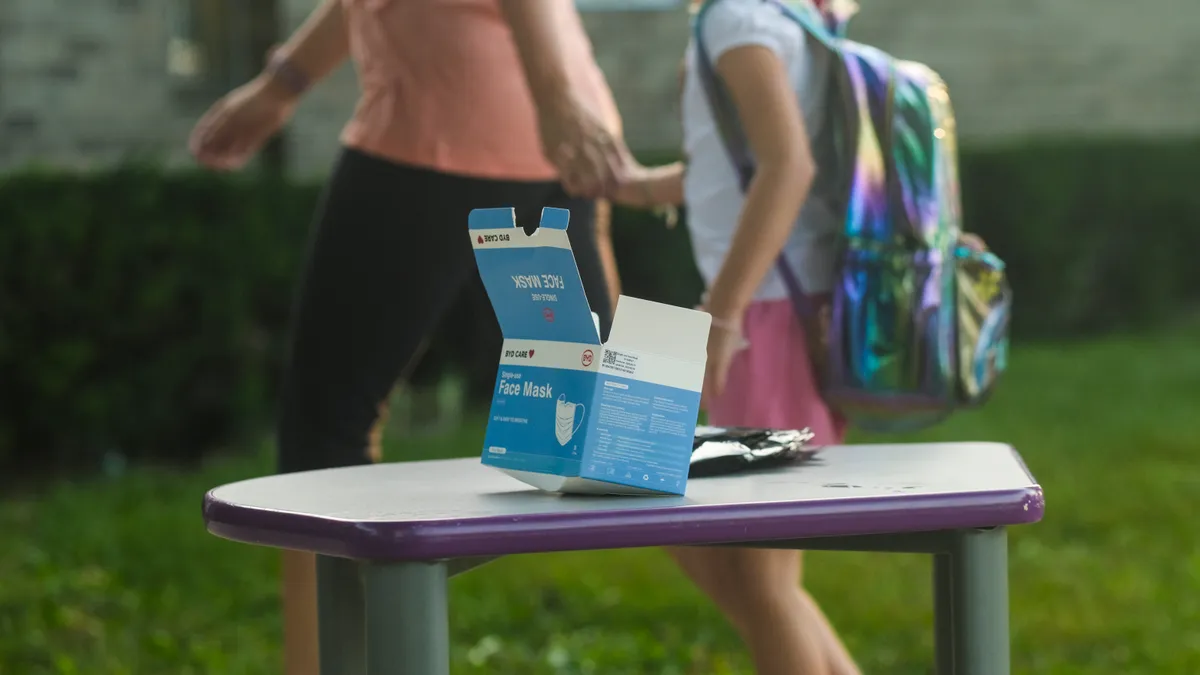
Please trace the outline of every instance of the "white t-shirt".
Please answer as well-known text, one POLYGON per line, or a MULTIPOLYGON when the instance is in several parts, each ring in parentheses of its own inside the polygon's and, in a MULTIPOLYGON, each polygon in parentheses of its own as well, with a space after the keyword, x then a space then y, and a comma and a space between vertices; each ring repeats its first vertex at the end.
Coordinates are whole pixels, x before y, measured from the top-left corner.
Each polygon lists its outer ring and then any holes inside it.
MULTIPOLYGON (((684 185, 687 220, 697 265, 706 284, 711 285, 726 256, 744 201, 737 174, 724 147, 696 65, 697 54, 694 42, 688 46, 682 101, 684 148, 688 161, 684 185)), ((826 128, 825 106, 829 84, 829 56, 805 34, 804 29, 765 0, 721 0, 706 11, 701 29, 706 50, 713 63, 731 48, 757 44, 773 51, 783 62, 799 102, 820 172, 823 163, 817 149, 824 146, 816 142, 826 128)), ((825 292, 832 287, 840 222, 828 198, 811 190, 783 253, 806 293, 825 292)), ((756 293, 755 300, 787 299, 787 289, 774 266, 756 293)))

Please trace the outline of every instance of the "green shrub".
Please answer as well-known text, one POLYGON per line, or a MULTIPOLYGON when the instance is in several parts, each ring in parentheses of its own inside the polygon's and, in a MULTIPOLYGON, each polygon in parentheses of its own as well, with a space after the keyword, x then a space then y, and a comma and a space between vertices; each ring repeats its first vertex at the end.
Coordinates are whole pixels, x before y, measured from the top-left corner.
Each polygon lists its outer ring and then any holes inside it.
POLYGON ((1200 248, 1200 192, 1191 181, 1200 158, 1200 142, 1175 140, 1098 142, 1042 141, 1021 146, 965 152, 960 173, 967 228, 980 233, 1007 263, 1014 292, 1014 331, 1018 336, 1051 337, 1087 334, 1144 326, 1171 319, 1194 308, 1200 297, 1200 268, 1193 263, 1200 248))
POLYGON ((315 196, 313 189, 195 174, 166 174, 144 167, 129 167, 86 176, 33 172, 0 179, 0 476, 16 470, 92 467, 111 453, 134 459, 187 459, 227 441, 248 425, 260 425, 271 398, 291 296, 292 280, 315 196))
MULTIPOLYGON (((275 393, 291 300, 319 187, 197 173, 163 173, 142 165, 87 175, 29 172, 0 178, 0 478, 35 469, 97 466, 111 451, 132 459, 175 460, 192 458, 265 423, 275 393)), ((1200 247, 1200 191, 1192 187, 1190 169, 1200 154, 1198 142, 1051 142, 964 152, 961 166, 966 224, 1007 260, 1016 297, 1015 332, 1018 338, 1069 336, 1161 322, 1187 310, 1200 300, 1200 269, 1191 263, 1200 247)), ((652 214, 617 209, 613 232, 625 293, 684 306, 697 302, 701 290, 684 225, 668 231, 652 214)), ((416 375, 427 383, 475 350, 470 323, 481 310, 469 296, 452 313, 416 375)))

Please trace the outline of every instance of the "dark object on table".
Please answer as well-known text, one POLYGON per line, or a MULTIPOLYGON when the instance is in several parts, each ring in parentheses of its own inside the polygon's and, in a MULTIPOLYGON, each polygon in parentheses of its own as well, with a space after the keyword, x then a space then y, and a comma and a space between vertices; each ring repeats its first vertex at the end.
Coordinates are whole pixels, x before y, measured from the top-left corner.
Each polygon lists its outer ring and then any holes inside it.
POLYGON ((700 426, 696 429, 689 471, 689 478, 723 475, 750 469, 768 468, 812 458, 817 453, 818 447, 807 445, 815 436, 809 429, 795 430, 778 430, 747 428, 721 428, 700 426))

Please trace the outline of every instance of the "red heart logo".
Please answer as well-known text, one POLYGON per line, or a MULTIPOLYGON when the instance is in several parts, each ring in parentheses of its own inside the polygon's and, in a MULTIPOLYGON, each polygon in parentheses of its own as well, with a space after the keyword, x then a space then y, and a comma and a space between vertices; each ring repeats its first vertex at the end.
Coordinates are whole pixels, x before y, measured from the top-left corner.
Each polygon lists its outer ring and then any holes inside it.
POLYGON ((477 243, 481 245, 484 243, 484 240, 482 236, 480 234, 477 238, 477 243))
POLYGON ((529 358, 533 358, 535 353, 535 350, 531 349, 529 351, 529 358))

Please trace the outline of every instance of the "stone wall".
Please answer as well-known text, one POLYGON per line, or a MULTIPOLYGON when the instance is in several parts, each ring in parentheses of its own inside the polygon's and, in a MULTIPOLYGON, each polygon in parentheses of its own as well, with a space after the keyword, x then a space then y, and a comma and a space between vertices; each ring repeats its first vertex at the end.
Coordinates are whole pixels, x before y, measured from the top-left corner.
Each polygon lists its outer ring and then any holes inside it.
MULTIPOLYGON (((1200 52, 1194 48, 1200 17, 1193 0, 859 0, 865 9, 852 26, 852 35, 900 55, 929 63, 948 80, 965 143, 997 142, 1034 134, 1200 134, 1200 52)), ((216 94, 171 74, 167 62, 173 27, 172 8, 182 0, 3 0, 0 4, 0 170, 34 161, 69 166, 91 166, 142 153, 177 164, 187 162, 184 142, 189 127, 216 94)), ((585 18, 599 58, 621 106, 630 143, 639 150, 670 149, 679 145, 676 68, 690 29, 683 9, 656 13, 626 12, 589 14, 585 18)), ((352 110, 356 92, 352 69, 345 67, 311 93, 298 111, 291 129, 290 158, 297 173, 311 175, 325 172, 337 147, 337 132, 352 110)), ((313 0, 283 0, 288 30, 299 24, 313 5, 313 0)))
MULTIPOLYGON (((851 38, 876 45, 899 57, 925 62, 940 72, 947 81, 965 142, 984 143, 1042 134, 1196 134, 1200 132, 1200 54, 1196 47, 1200 29, 1200 8, 1191 0, 858 0, 863 9, 851 24, 851 38)), ((690 29, 683 11, 653 15, 616 13, 589 15, 587 19, 599 59, 616 94, 631 142, 646 149, 677 145, 676 68, 690 29)))
POLYGON ((1127 134, 1194 135, 1200 132, 1200 52, 1196 48, 1200 27, 1200 7, 1192 0, 860 0, 865 9, 852 26, 852 35, 902 56, 930 64, 946 78, 959 119, 959 129, 969 141, 997 141, 1016 136, 1068 133, 1090 135, 1127 134))
POLYGON ((76 168, 111 162, 136 153, 179 159, 192 113, 185 105, 186 92, 166 74, 169 15, 153 0, 3 0, 0 4, 0 170, 35 162, 76 168))

